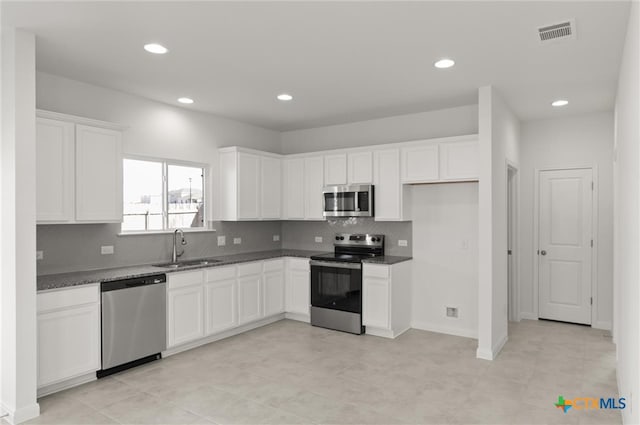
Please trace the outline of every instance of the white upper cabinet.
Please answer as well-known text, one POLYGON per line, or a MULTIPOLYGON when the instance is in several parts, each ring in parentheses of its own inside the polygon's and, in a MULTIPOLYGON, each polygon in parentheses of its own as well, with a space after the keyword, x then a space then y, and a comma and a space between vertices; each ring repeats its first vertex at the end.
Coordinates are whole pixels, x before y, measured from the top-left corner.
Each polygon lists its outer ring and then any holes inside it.
POLYGON ((74 178, 75 174, 74 147, 74 123, 42 118, 37 118, 36 125, 36 218, 38 222, 69 222, 74 220, 74 178))
POLYGON ((304 158, 292 158, 284 160, 284 182, 283 186, 284 190, 283 197, 284 217, 288 219, 297 220, 303 220, 305 217, 305 197, 304 158))
POLYGON ((36 132, 36 209, 37 223, 73 223, 82 222, 105 223, 118 223, 122 221, 122 127, 115 124, 45 111, 37 111, 36 132))
POLYGON ((281 216, 282 200, 281 194, 282 186, 282 160, 278 158, 266 157, 261 157, 261 176, 260 180, 261 188, 261 218, 266 219, 279 219, 281 216))
POLYGON ((401 149, 402 161, 402 183, 419 183, 436 182, 439 178, 439 149, 437 143, 427 143, 429 144, 406 147, 401 149))
POLYGON ((477 140, 472 141, 454 142, 445 142, 440 144, 440 178, 443 180, 477 180, 479 175, 478 144, 477 140))
POLYGON ((386 149, 382 150, 376 150, 373 155, 374 161, 374 182, 375 221, 401 221, 409 219, 409 209, 406 204, 407 204, 410 193, 407 186, 403 186, 400 180, 400 149, 386 149))
POLYGON ((240 152, 237 157, 238 165, 238 171, 237 175, 238 183, 238 192, 237 196, 238 208, 238 219, 260 219, 260 190, 261 186, 260 179, 260 158, 256 155, 240 152))
POLYGON ((76 221, 106 222, 122 222, 122 133, 114 130, 92 127, 84 125, 76 125, 76 221))
POLYGON ((308 157, 304 159, 304 180, 305 184, 304 188, 305 196, 305 219, 314 220, 324 220, 323 213, 323 202, 322 191, 324 186, 323 157, 319 156, 317 157, 308 157))
POLYGON ((343 185, 347 184, 347 154, 336 154, 334 155, 326 155, 324 158, 324 179, 325 185, 343 185))
POLYGON ((281 196, 282 186, 281 182, 282 160, 279 155, 235 147, 219 149, 219 156, 219 219, 231 221, 271 219, 281 219, 281 196))
POLYGON ((348 184, 371 184, 373 181, 373 168, 372 151, 366 151, 364 152, 356 152, 348 154, 348 184))

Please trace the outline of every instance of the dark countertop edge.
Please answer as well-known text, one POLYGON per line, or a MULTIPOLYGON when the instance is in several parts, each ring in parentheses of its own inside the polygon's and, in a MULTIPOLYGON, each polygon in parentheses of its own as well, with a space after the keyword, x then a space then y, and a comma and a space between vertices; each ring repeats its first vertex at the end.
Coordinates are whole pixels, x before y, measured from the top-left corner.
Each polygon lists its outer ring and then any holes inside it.
MULTIPOLYGON (((179 269, 158 267, 149 264, 136 266, 129 266, 113 268, 44 275, 37 276, 37 292, 47 291, 122 279, 148 276, 156 274, 167 274, 176 272, 189 271, 207 268, 221 267, 236 264, 286 257, 308 258, 314 255, 323 254, 327 252, 289 249, 261 251, 251 253, 235 254, 213 257, 221 260, 220 262, 203 265, 197 265, 185 267, 179 269)), ((393 256, 383 256, 364 260, 364 263, 384 265, 391 265, 410 260, 413 257, 393 256)))
POLYGON ((220 262, 203 265, 197 265, 185 267, 179 269, 171 268, 156 267, 151 264, 118 267, 114 268, 51 274, 37 276, 37 292, 53 290, 122 279, 148 276, 156 274, 167 274, 176 272, 189 271, 206 268, 219 267, 242 263, 286 257, 308 258, 313 255, 324 254, 326 251, 314 251, 290 249, 283 249, 248 253, 225 255, 211 258, 221 259, 220 262))

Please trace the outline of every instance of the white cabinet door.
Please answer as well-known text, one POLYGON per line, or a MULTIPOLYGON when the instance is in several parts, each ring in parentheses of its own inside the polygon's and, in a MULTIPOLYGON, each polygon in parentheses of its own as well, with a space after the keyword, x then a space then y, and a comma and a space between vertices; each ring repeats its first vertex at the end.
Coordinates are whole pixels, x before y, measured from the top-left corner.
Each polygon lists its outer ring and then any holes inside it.
POLYGON ((259 206, 260 200, 260 171, 259 173, 260 160, 260 156, 240 152, 238 155, 238 192, 237 196, 238 208, 238 219, 258 219, 260 216, 260 210, 259 206))
POLYGON ((372 152, 357 152, 348 154, 348 184, 371 184, 373 181, 373 169, 372 152))
POLYGON ((336 154, 334 155, 326 155, 324 158, 324 177, 325 185, 343 185, 347 183, 347 154, 336 154))
POLYGON ((439 180, 439 163, 438 144, 432 143, 427 144, 402 148, 402 161, 401 165, 402 173, 402 179, 403 183, 420 183, 433 182, 439 180))
POLYGON ((310 315, 310 273, 308 260, 294 259, 288 259, 286 286, 286 303, 285 307, 287 312, 296 313, 306 315, 310 315))
POLYGON ((403 220, 403 196, 402 185, 400 181, 400 149, 388 149, 386 150, 378 150, 374 152, 375 217, 375 220, 403 220))
POLYGON ((388 279, 369 276, 363 276, 363 325, 386 329, 390 329, 390 287, 388 279))
POLYGON ((261 282, 261 275, 251 275, 238 278, 237 282, 238 286, 238 324, 242 324, 254 321, 260 319, 262 315, 261 282))
POLYGON ((99 370, 101 366, 101 353, 100 304, 94 304, 49 312, 39 313, 37 318, 38 328, 38 388, 63 381, 99 370))
POLYGON ((261 218, 266 219, 281 219, 281 209, 282 201, 281 197, 282 185, 282 162, 280 158, 262 157, 261 160, 261 218))
POLYGON ((122 222, 122 139, 121 132, 112 130, 81 125, 76 125, 76 220, 94 222, 122 222))
POLYGON ((295 159, 286 159, 284 162, 284 193, 284 217, 290 219, 304 219, 305 215, 305 186, 304 159, 299 158, 295 159))
POLYGON ((304 176, 305 188, 304 192, 305 198, 305 218, 312 220, 323 220, 323 199, 322 192, 324 185, 324 180, 323 157, 309 157, 304 159, 304 176))
POLYGON ((172 289, 167 292, 168 314, 167 320, 168 336, 167 344, 169 348, 192 341, 196 340, 204 336, 204 305, 203 284, 176 289, 172 289))
POLYGON ((204 285, 205 295, 205 334, 209 335, 229 329, 237 326, 236 295, 236 278, 229 279, 208 283, 204 285))
POLYGON ((74 127, 73 123, 42 118, 37 118, 36 123, 36 218, 37 222, 61 222, 74 221, 74 180, 75 176, 74 127))
POLYGON ((284 312, 285 308, 285 284, 283 271, 265 272, 263 281, 264 289, 264 316, 267 317, 284 312))
POLYGON ((440 180, 469 180, 478 179, 479 172, 478 141, 466 141, 464 142, 445 142, 440 144, 440 180))

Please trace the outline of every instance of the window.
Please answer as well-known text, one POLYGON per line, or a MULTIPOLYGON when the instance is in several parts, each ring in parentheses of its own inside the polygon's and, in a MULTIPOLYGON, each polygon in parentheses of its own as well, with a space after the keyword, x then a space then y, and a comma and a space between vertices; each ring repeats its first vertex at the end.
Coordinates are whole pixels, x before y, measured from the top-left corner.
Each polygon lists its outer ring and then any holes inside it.
POLYGON ((178 228, 203 228, 205 223, 204 199, 205 187, 205 165, 189 164, 160 160, 145 160, 128 158, 123 160, 123 215, 122 232, 167 230, 178 228))

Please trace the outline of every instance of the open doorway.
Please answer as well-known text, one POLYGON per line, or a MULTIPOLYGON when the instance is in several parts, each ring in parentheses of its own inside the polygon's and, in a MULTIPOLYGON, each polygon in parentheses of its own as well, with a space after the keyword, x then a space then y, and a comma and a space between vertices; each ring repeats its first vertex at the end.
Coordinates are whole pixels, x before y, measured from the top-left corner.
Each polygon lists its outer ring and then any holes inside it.
POLYGON ((518 234, 517 230, 518 220, 518 170, 513 164, 507 164, 507 224, 508 228, 507 235, 508 240, 507 244, 508 288, 508 321, 519 321, 519 295, 518 272, 518 234))

